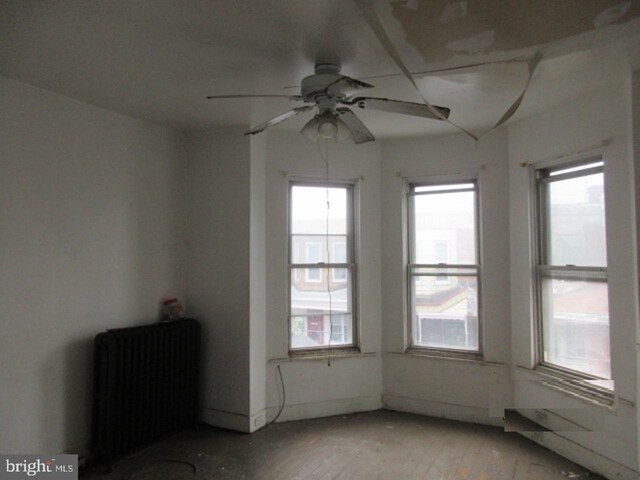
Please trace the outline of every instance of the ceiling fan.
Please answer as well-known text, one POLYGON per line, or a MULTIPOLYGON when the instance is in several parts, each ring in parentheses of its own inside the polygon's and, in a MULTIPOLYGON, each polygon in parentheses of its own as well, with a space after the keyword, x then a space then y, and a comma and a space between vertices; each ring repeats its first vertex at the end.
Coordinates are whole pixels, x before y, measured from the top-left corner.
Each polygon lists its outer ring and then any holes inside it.
POLYGON ((334 64, 320 63, 315 65, 315 74, 305 77, 302 81, 300 95, 220 95, 208 96, 207 99, 235 98, 286 98, 290 100, 302 102, 306 104, 292 109, 248 130, 245 135, 257 134, 294 116, 315 109, 315 116, 302 128, 301 133, 315 142, 320 138, 326 139, 335 138, 340 142, 350 136, 354 143, 359 144, 375 140, 373 135, 349 107, 354 106, 364 109, 377 110, 438 120, 446 120, 451 112, 449 108, 383 98, 360 96, 356 94, 361 90, 373 88, 373 85, 340 74, 340 67, 334 64))

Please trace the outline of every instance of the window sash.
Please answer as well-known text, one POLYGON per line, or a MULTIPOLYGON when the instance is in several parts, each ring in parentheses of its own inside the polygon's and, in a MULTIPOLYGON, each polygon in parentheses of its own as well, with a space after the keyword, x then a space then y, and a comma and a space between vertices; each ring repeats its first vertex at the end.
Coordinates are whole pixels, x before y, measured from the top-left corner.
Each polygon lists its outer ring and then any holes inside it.
POLYGON ((540 339, 539 364, 564 374, 567 370, 582 374, 584 378, 592 380, 610 378, 610 343, 604 352, 597 349, 593 352, 592 347, 599 347, 605 338, 610 342, 610 319, 608 312, 582 310, 575 312, 566 310, 566 305, 562 300, 563 295, 573 295, 583 289, 589 291, 589 295, 598 295, 598 291, 608 293, 608 282, 604 280, 595 280, 579 278, 571 279, 548 277, 542 277, 540 283, 540 294, 539 307, 541 312, 539 326, 541 334, 540 339), (572 349, 580 335, 585 348, 584 355, 576 355, 572 349), (605 325, 607 329, 605 333, 602 329, 605 325), (591 348, 587 348, 587 341, 591 348))
POLYGON ((410 268, 444 268, 467 269, 478 269, 481 267, 477 264, 454 264, 444 263, 429 263, 425 264, 419 263, 409 263, 408 266, 410 268))
POLYGON ((575 281, 608 283, 608 271, 606 266, 595 266, 550 264, 549 257, 551 241, 549 227, 551 210, 548 204, 548 187, 555 182, 597 174, 604 173, 604 167, 602 157, 598 156, 591 158, 547 168, 535 170, 535 190, 536 198, 534 204, 536 209, 534 231, 536 239, 535 244, 535 265, 534 270, 535 296, 536 358, 536 363, 552 371, 586 380, 595 380, 601 377, 580 370, 576 370, 546 361, 545 356, 544 308, 542 304, 543 300, 543 281, 551 279, 575 281), (594 164, 591 168, 580 168, 580 166, 594 164), (577 170, 557 174, 555 173, 573 169, 577 170))
POLYGON ((408 260, 406 280, 407 288, 409 347, 422 350, 453 352, 477 355, 482 354, 482 310, 481 299, 482 295, 480 258, 480 231, 479 191, 476 179, 468 180, 457 181, 418 183, 412 183, 408 185, 407 196, 407 227, 408 235, 407 256, 408 260), (444 347, 427 346, 419 343, 415 340, 414 321, 415 308, 414 299, 414 278, 421 277, 436 277, 436 285, 441 286, 449 282, 438 282, 437 278, 448 277, 475 277, 477 286, 477 349, 463 349, 444 347), (461 192, 474 192, 474 198, 473 207, 475 264, 462 264, 443 262, 424 264, 415 262, 417 252, 414 198, 419 196, 458 193, 461 192), (440 186, 444 188, 425 191, 416 191, 416 189, 426 186, 440 186), (460 185, 460 188, 445 188, 449 185, 460 185), (433 269, 432 272, 418 271, 421 269, 433 269))
MULTIPOLYGON (((409 184, 409 188, 407 194, 407 214, 408 242, 408 252, 409 266, 420 265, 414 262, 417 254, 417 248, 415 235, 414 212, 414 198, 418 196, 427 195, 433 195, 466 192, 474 192, 474 236, 475 258, 478 266, 480 255, 480 247, 479 220, 480 216, 479 209, 479 193, 477 181, 473 180, 459 181, 452 182, 416 183, 409 184), (447 185, 473 185, 473 188, 467 187, 457 189, 422 192, 416 193, 414 189, 424 186, 445 186, 447 185)), ((446 266, 464 266, 464 265, 442 262, 446 266)), ((441 266, 439 262, 437 265, 441 266)))
POLYGON ((409 196, 453 193, 458 192, 473 191, 477 190, 476 180, 469 180, 471 181, 449 182, 412 183, 409 187, 409 196), (423 188, 432 188, 429 190, 420 190, 423 188))
POLYGON ((549 186, 555 182, 597 174, 604 173, 604 167, 601 157, 594 157, 589 159, 564 164, 550 168, 540 169, 536 171, 536 201, 534 202, 536 209, 535 219, 536 223, 536 231, 537 267, 572 268, 594 268, 592 269, 603 268, 606 272, 606 266, 584 266, 552 264, 550 261, 551 233, 549 226, 550 220, 551 210, 548 204, 549 192, 549 186), (562 171, 590 164, 598 164, 592 167, 569 172, 562 174, 554 175, 554 172, 562 171))
MULTIPOLYGON (((471 355, 478 355, 481 351, 481 288, 478 270, 473 273, 459 273, 448 271, 444 276, 449 277, 462 277, 475 279, 476 290, 474 299, 476 303, 476 337, 468 337, 467 331, 468 327, 473 333, 473 316, 460 316, 460 313, 451 312, 446 310, 442 312, 424 312, 420 315, 417 311, 417 305, 415 301, 416 289, 414 289, 414 279, 433 277, 435 287, 442 287, 443 283, 437 282, 439 277, 444 275, 438 273, 422 274, 409 273, 408 279, 410 300, 409 313, 411 325, 410 336, 411 348, 446 352, 471 355), (444 322, 449 321, 449 327, 454 319, 464 324, 466 346, 456 346, 451 343, 442 342, 438 345, 435 341, 430 345, 421 339, 427 335, 421 326, 423 322, 441 322, 444 334, 444 322), (476 347, 468 346, 469 343, 478 345, 476 347), (470 319, 472 323, 467 323, 470 319)), ((445 286, 456 282, 444 282, 445 286)))
MULTIPOLYGON (((357 268, 355 246, 356 196, 355 192, 356 183, 347 181, 340 181, 294 180, 289 183, 288 244, 288 277, 287 281, 288 315, 287 329, 288 347, 289 352, 299 352, 320 350, 329 348, 333 349, 352 348, 358 346, 357 311, 357 268), (292 318, 306 315, 293 315, 292 310, 291 290, 292 286, 292 271, 296 272, 300 269, 326 269, 329 280, 332 284, 346 285, 350 292, 348 300, 350 307, 347 313, 350 317, 352 337, 350 344, 330 345, 323 345, 316 347, 292 347, 292 318), (347 230, 345 234, 328 233, 292 233, 292 193, 295 186, 325 188, 343 188, 346 192, 346 216, 347 230), (332 257, 334 253, 331 239, 337 237, 345 237, 346 262, 293 263, 293 236, 303 236, 314 237, 329 242, 329 250, 332 257), (337 269, 346 269, 346 278, 337 280, 333 278, 333 272, 337 269)), ((321 273, 320 281, 315 281, 315 285, 327 282, 321 273)), ((347 324, 349 320, 343 318, 342 322, 345 326, 345 336, 348 329, 347 324)), ((342 312, 333 312, 331 317, 342 314, 342 312)), ((323 245, 321 249, 327 250, 327 245, 323 245)), ((324 251, 320 257, 327 256, 324 251)))
POLYGON ((315 268, 321 268, 319 269, 326 268, 330 269, 333 268, 355 268, 355 263, 329 263, 320 262, 316 263, 299 263, 289 264, 288 267, 290 270, 298 268, 299 269, 306 268, 304 269, 315 268))
POLYGON ((345 280, 340 282, 331 281, 331 269, 322 266, 322 279, 320 285, 321 291, 309 290, 310 295, 319 293, 320 297, 310 299, 304 295, 304 291, 294 290, 294 284, 289 283, 289 333, 290 351, 297 352, 325 350, 329 348, 334 349, 345 349, 354 348, 357 344, 357 338, 355 330, 356 306, 353 300, 355 296, 353 292, 355 269, 347 269, 347 276, 345 280), (332 328, 339 323, 345 324, 345 335, 351 332, 349 344, 341 341, 349 337, 342 337, 338 339, 331 335, 332 328), (291 324, 304 318, 305 331, 300 338, 300 330, 294 334, 291 324), (325 284, 328 277, 331 284, 332 307, 330 311, 329 296, 327 290, 322 288, 325 284), (310 319, 320 323, 321 329, 306 330, 310 319), (295 336, 296 344, 292 343, 295 336), (302 292, 302 296, 297 295, 302 292), (310 300, 310 304, 306 303, 310 300))
POLYGON ((558 266, 538 265, 536 269, 540 279, 545 278, 572 280, 595 281, 608 281, 608 276, 607 269, 603 267, 586 267, 564 266, 558 266))

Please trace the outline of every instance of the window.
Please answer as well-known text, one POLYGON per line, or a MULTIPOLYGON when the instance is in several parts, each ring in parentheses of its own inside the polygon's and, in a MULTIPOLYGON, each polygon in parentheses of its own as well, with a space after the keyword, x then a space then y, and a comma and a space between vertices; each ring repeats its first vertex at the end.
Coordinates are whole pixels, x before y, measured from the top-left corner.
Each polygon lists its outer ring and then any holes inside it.
MULTIPOLYGON (((342 241, 335 241, 331 243, 332 251, 332 261, 338 263, 346 263, 346 243, 342 241)), ((337 268, 332 270, 332 280, 335 282, 345 282, 347 278, 347 273, 346 269, 342 268, 337 268)))
POLYGON ((470 352, 479 352, 479 278, 477 185, 475 181, 429 184, 410 184, 408 190, 408 209, 409 247, 408 280, 411 347, 470 352))
MULTIPOLYGON (((297 243, 292 245, 292 263, 299 263, 300 259, 300 247, 301 247, 299 243, 297 243)), ((294 273, 294 279, 295 281, 299 281, 299 273, 300 273, 297 269, 294 273)))
POLYGON ((538 239, 536 275, 538 306, 539 354, 541 363, 598 378, 611 378, 610 359, 605 207, 603 161, 598 157, 580 162, 536 171, 537 193, 537 224, 538 239))
POLYGON ((301 350, 351 347, 356 345, 355 332, 354 286, 355 282, 354 227, 354 184, 338 183, 326 184, 294 182, 290 184, 289 255, 289 281, 290 303, 289 308, 290 350, 301 350), (302 258, 297 257, 299 253, 303 254, 302 258))
MULTIPOLYGON (((439 264, 444 264, 449 263, 449 258, 448 253, 449 243, 444 241, 439 241, 434 243, 435 249, 435 261, 439 264)), ((438 284, 450 284, 449 278, 446 274, 447 272, 445 268, 440 268, 436 271, 440 274, 436 276, 435 282, 438 284)))
MULTIPOLYGON (((306 242, 304 243, 306 255, 305 263, 314 264, 321 262, 322 255, 321 254, 321 243, 313 241, 315 242, 306 242)), ((318 268, 309 268, 305 269, 305 273, 306 281, 311 282, 321 282, 321 270, 318 268)))
POLYGON ((347 320, 344 315, 338 315, 333 317, 333 321, 331 325, 331 342, 337 344, 346 343, 348 334, 347 325, 347 320))

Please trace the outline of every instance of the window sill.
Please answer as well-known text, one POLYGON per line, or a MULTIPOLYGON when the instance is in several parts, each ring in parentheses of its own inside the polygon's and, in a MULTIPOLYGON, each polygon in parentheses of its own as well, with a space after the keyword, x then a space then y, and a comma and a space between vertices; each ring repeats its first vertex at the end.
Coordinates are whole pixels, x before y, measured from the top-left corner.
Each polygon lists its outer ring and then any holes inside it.
POLYGON ((463 352, 439 351, 413 348, 409 348, 403 352, 386 352, 384 354, 408 357, 425 358, 437 360, 455 361, 473 363, 480 365, 487 366, 503 365, 504 363, 485 360, 481 353, 463 352))
POLYGON ((267 363, 280 363, 298 361, 327 361, 329 358, 333 361, 348 358, 360 358, 373 357, 377 356, 377 352, 362 352, 356 348, 350 348, 348 349, 332 350, 329 352, 328 350, 289 352, 288 357, 276 358, 269 359, 267 363))
POLYGON ((540 377, 540 384, 546 387, 598 406, 613 409, 615 402, 615 396, 613 391, 604 387, 597 386, 590 383, 589 379, 585 378, 558 370, 543 364, 539 364, 529 371, 536 373, 540 377))

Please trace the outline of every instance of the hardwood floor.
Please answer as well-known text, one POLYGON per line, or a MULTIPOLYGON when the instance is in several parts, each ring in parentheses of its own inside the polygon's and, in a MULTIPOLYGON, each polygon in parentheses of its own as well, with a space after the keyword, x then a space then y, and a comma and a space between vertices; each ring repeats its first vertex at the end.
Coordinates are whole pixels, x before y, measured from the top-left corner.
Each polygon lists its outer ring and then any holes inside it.
POLYGON ((506 433, 501 429, 388 411, 366 413, 276 424, 250 435, 206 427, 198 430, 185 432, 160 442, 114 465, 112 474, 95 477, 105 480, 197 479, 300 480, 409 480, 417 479, 498 480, 599 479, 596 475, 514 433, 506 433))

